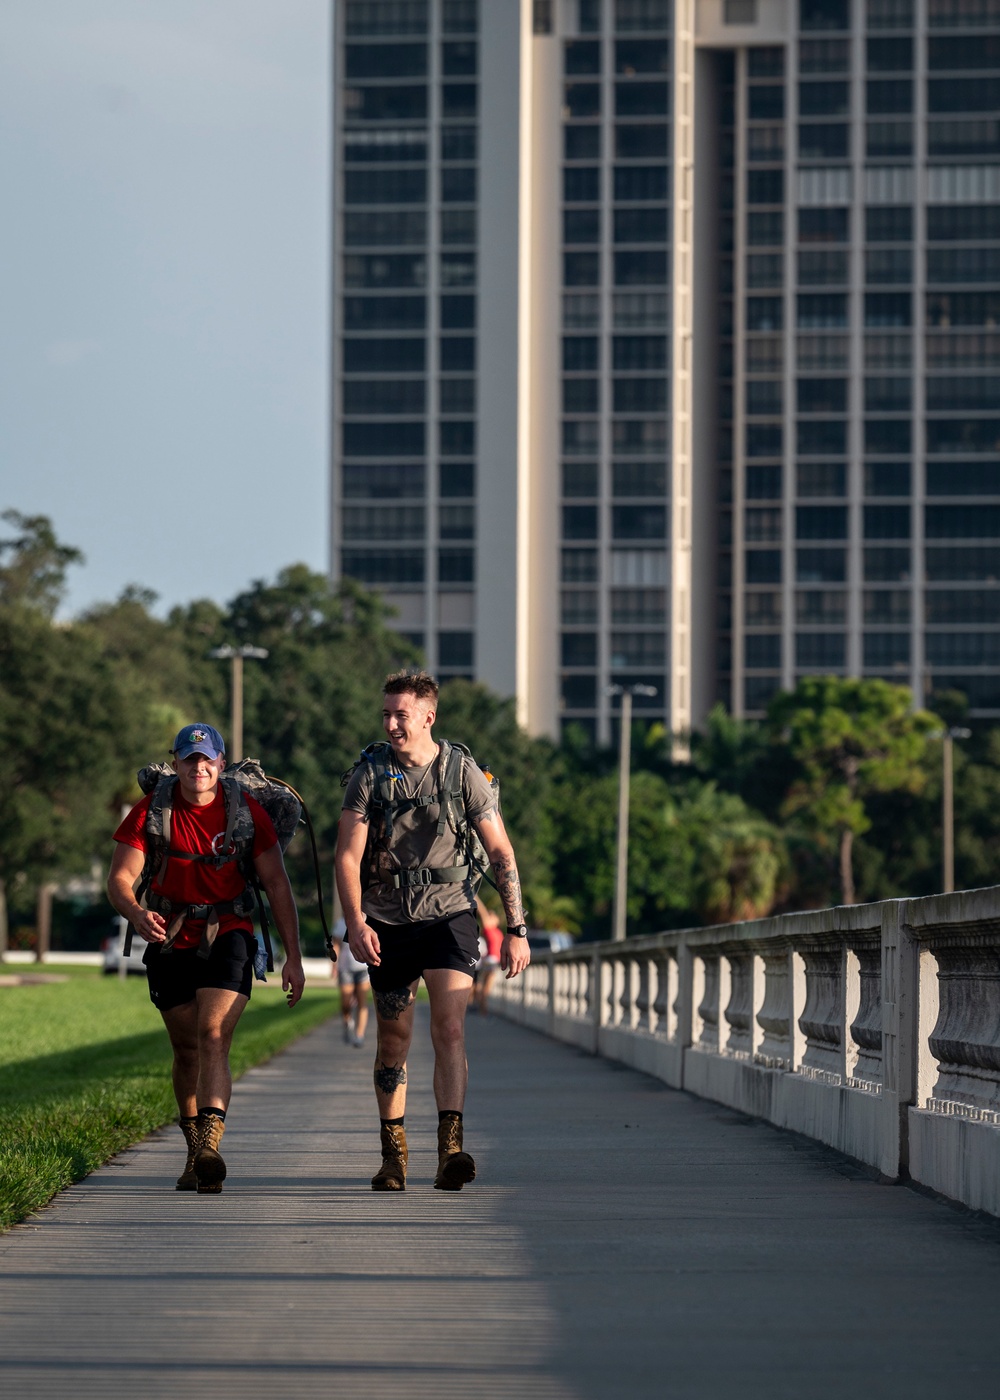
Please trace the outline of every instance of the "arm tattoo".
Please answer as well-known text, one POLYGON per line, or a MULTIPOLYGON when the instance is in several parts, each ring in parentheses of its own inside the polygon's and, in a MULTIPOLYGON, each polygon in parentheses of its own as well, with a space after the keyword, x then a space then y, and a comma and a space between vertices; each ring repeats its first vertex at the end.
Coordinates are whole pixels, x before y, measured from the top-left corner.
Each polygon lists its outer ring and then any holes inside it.
POLYGON ((377 1090, 386 1095, 390 1095, 396 1090, 407 1083, 405 1064, 393 1065, 385 1065, 379 1060, 374 1067, 374 1082, 377 1090))
POLYGON ((411 1004, 413 999, 409 986, 389 991, 373 991, 374 999, 379 1016, 385 1020, 398 1020, 411 1004))
POLYGON ((508 925, 517 925, 525 922, 520 883, 515 861, 512 854, 499 856, 492 864, 497 886, 504 908, 508 925))

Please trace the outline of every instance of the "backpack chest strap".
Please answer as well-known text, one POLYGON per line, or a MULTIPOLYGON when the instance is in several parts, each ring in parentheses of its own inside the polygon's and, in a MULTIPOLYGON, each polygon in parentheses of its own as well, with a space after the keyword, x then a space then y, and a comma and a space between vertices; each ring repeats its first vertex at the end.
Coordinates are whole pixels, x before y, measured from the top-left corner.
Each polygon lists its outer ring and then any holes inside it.
POLYGON ((380 882, 383 886, 394 890, 448 883, 462 883, 469 878, 470 865, 450 867, 403 869, 381 877, 380 882))

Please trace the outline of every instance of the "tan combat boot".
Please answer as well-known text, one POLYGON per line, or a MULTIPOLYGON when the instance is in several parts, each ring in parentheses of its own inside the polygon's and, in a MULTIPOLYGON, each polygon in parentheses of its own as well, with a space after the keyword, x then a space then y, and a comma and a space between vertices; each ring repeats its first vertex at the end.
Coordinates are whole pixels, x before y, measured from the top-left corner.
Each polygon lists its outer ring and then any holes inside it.
POLYGON ((404 1191, 405 1186, 408 1152, 404 1126, 398 1124, 382 1124, 380 1134, 382 1157, 382 1165, 371 1181, 372 1191, 404 1191))
POLYGON ((176 1189, 183 1191, 188 1190, 193 1191, 197 1189, 198 1181, 194 1168, 194 1161, 199 1145, 198 1119, 191 1122, 180 1122, 179 1125, 187 1145, 187 1156, 184 1168, 176 1183, 176 1189))
POLYGON ((439 1166, 434 1182, 435 1189, 459 1191, 465 1183, 475 1180, 476 1172, 475 1162, 471 1155, 463 1151, 463 1121, 457 1113, 449 1113, 439 1120, 438 1137, 439 1166))
POLYGON ((219 1145, 225 1131, 225 1121, 212 1113, 199 1118, 199 1140, 194 1159, 194 1169, 197 1179, 197 1189, 199 1193, 220 1193, 227 1174, 226 1165, 218 1150, 219 1145))

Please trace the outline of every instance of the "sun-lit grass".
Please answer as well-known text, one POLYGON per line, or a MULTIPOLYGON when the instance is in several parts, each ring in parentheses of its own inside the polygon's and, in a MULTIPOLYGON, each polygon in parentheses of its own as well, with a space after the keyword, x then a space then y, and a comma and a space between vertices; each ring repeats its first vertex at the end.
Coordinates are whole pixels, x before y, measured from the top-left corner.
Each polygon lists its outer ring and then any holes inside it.
MULTIPOLYGON (((149 1001, 145 978, 103 978, 96 969, 75 970, 67 982, 0 988, 0 1230, 23 1219, 59 1191, 174 1117, 176 1110, 169 1079, 170 1053, 161 1019, 149 1001)), ((280 990, 280 979, 273 975, 266 986, 257 985, 235 1035, 231 1062, 236 1075, 265 1060, 334 1013, 340 1005, 335 984, 311 982, 301 1003, 290 1011, 280 990)))

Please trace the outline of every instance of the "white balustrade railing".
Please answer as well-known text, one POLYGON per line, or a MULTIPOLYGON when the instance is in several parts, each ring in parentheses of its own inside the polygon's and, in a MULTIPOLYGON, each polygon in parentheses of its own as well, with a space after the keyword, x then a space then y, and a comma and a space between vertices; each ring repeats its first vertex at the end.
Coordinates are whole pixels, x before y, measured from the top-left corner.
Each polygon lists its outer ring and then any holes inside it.
POLYGON ((1000 1215, 1000 886, 955 894, 813 911, 725 926, 663 933, 538 955, 520 979, 494 982, 493 1004, 503 1015, 567 1042, 647 1071, 670 1084, 822 1141, 896 1179, 908 1177, 974 1208, 1000 1215))

